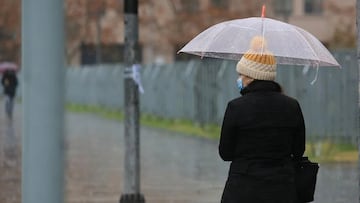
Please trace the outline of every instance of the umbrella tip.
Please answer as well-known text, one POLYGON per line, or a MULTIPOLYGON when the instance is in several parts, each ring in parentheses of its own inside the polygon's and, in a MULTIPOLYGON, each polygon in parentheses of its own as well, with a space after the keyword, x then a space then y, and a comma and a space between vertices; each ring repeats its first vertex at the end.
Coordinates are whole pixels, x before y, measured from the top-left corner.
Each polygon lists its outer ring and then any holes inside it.
POLYGON ((264 4, 263 3, 262 8, 261 17, 264 18, 266 13, 266 5, 264 4))

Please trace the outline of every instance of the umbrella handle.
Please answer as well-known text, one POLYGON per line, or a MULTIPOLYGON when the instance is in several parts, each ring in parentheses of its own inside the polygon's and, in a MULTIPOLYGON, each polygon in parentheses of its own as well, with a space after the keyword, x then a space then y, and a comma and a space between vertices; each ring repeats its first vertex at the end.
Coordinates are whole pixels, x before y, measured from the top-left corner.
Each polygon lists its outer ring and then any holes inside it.
POLYGON ((309 84, 314 85, 318 78, 319 66, 318 62, 316 65, 316 74, 314 80, 309 84))

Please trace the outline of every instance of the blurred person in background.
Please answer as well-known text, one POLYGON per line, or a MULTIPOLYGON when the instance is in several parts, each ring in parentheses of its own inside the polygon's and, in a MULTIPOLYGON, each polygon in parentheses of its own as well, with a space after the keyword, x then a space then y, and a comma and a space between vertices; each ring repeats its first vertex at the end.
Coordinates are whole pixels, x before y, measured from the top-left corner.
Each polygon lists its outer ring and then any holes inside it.
POLYGON ((242 96, 229 102, 224 115, 219 144, 219 155, 225 161, 231 161, 228 177, 222 196, 221 203, 295 203, 299 202, 296 197, 293 160, 298 160, 302 157, 305 150, 305 126, 302 111, 298 101, 285 95, 280 85, 274 81, 276 76, 276 58, 268 51, 263 51, 265 42, 262 37, 255 37, 251 43, 251 48, 236 65, 236 70, 239 75, 237 85, 242 96))
POLYGON ((12 70, 6 70, 2 75, 1 83, 3 87, 3 91, 5 96, 5 108, 6 114, 10 120, 11 118, 12 120, 12 116, 14 104, 14 100, 16 93, 16 89, 18 85, 18 80, 16 74, 16 72, 12 70))

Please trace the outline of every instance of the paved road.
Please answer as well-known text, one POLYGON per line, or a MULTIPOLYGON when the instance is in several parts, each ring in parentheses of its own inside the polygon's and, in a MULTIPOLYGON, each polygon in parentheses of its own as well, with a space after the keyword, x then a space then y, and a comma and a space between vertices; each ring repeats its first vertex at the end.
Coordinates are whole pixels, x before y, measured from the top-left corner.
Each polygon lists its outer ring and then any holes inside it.
MULTIPOLYGON (((217 153, 217 142, 174 133, 163 130, 159 130, 142 127, 141 132, 141 188, 148 203, 214 203, 219 201, 226 177, 228 165, 219 159, 217 153)), ((123 161, 124 156, 123 133, 123 123, 104 119, 88 114, 82 114, 66 113, 66 127, 67 131, 66 142, 66 202, 73 203, 113 203, 118 202, 122 189, 123 161)), ((0 100, 0 143, 1 148, 0 159, 1 163, 0 174, 0 203, 20 203, 20 170, 21 164, 20 160, 21 106, 16 106, 15 117, 12 123, 6 119, 2 110, 3 104, 0 100)), ((357 172, 356 164, 322 164, 318 179, 315 203, 347 203, 358 202, 357 172)))

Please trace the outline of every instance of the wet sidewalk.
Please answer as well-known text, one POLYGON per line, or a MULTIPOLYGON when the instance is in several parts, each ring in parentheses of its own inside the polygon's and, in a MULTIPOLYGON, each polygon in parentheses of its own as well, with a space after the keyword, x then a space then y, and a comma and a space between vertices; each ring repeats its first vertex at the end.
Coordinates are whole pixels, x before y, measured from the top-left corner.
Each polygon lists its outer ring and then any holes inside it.
POLYGON ((21 193, 21 158, 20 133, 19 129, 20 123, 18 122, 13 122, 5 118, 4 113, 4 107, 2 102, 0 102, 1 107, 0 110, 1 111, 0 116, 0 203, 20 203, 21 193))
MULTIPOLYGON (((141 133, 141 186, 147 202, 152 203, 206 203, 219 202, 224 181, 226 177, 226 164, 222 164, 217 155, 217 145, 213 142, 176 134, 165 131, 142 128, 141 133)), ((67 152, 68 164, 67 190, 69 202, 118 202, 121 193, 124 155, 123 136, 123 125, 117 122, 106 120, 88 115, 74 115, 68 116, 68 148, 67 152)))
MULTIPOLYGON (((226 179, 228 165, 220 160, 217 153, 217 142, 189 136, 182 135, 166 131, 141 127, 141 189, 147 203, 219 203, 224 183, 226 179)), ((89 114, 82 114, 66 113, 66 164, 66 203, 112 203, 119 202, 122 189, 123 163, 124 157, 123 124, 115 121, 103 119, 89 114)), ((21 111, 21 104, 16 106, 14 119, 12 123, 6 119, 2 110, 3 104, 0 99, 0 141, 1 145, 0 162, 0 203, 20 203, 20 177, 21 163, 20 159, 21 111)), ((350 203, 358 201, 357 170, 356 164, 323 164, 320 169, 315 199, 315 203, 350 203)))
MULTIPOLYGON (((206 203, 219 202, 224 181, 226 177, 226 167, 217 156, 217 146, 214 142, 177 134, 166 131, 142 128, 141 133, 141 189, 147 202, 152 203, 206 203)), ((103 119, 89 114, 80 114, 66 113, 66 120, 66 189, 66 202, 73 203, 102 203, 119 202, 122 189, 122 182, 124 153, 123 132, 124 134, 123 124, 115 121, 103 119)), ((21 173, 21 104, 17 104, 13 122, 9 122, 0 108, 0 131, 1 154, 0 159, 1 163, 0 174, 0 203, 20 203, 21 173)), ((0 107, 4 104, 0 99, 0 107)))

